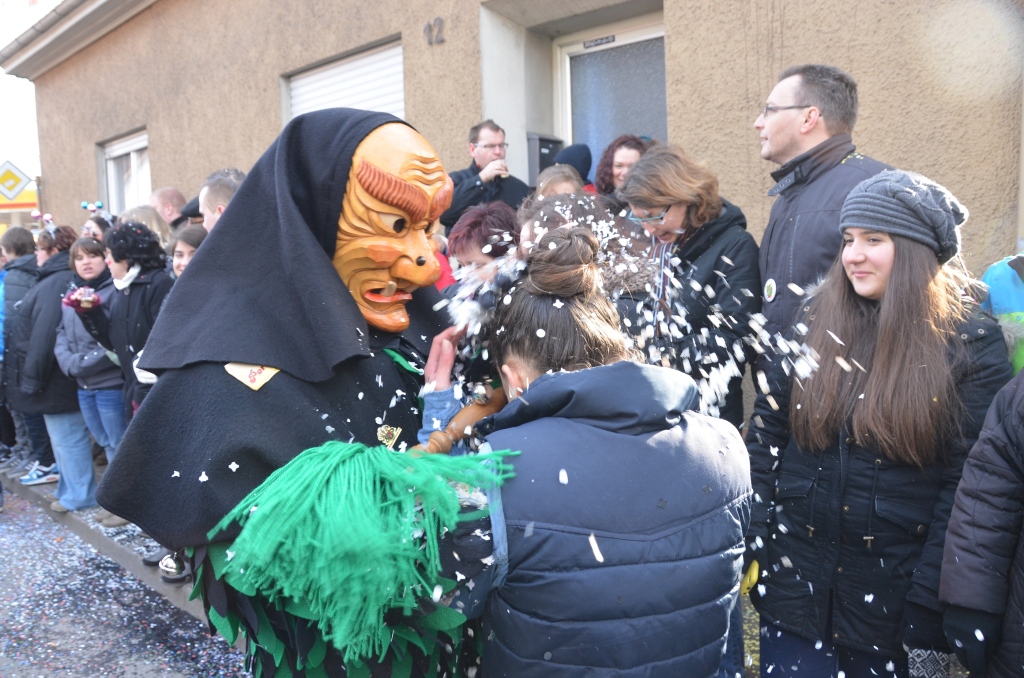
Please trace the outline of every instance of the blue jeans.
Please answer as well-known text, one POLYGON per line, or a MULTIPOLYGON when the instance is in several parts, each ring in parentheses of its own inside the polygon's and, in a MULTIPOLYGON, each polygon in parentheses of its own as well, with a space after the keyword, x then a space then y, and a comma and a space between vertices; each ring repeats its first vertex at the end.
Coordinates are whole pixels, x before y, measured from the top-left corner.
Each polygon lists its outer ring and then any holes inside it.
POLYGON ((86 424, 81 412, 77 412, 43 415, 52 444, 59 471, 59 477, 56 497, 66 509, 75 510, 95 506, 96 502, 95 498, 96 484, 93 467, 92 444, 86 424))
POLYGON ((108 462, 113 462, 116 449, 127 427, 122 389, 102 389, 100 390, 78 390, 78 398, 82 415, 88 428, 97 444, 104 448, 108 462))
POLYGON ((43 415, 35 414, 23 414, 22 416, 29 436, 32 448, 33 460, 37 461, 43 466, 51 466, 54 462, 54 455, 43 415))
POLYGON ((798 635, 780 629, 762 617, 761 622, 760 644, 761 678, 836 678, 842 671, 846 678, 908 678, 907 656, 903 655, 898 657, 881 655, 834 645, 830 642, 810 640, 798 635))

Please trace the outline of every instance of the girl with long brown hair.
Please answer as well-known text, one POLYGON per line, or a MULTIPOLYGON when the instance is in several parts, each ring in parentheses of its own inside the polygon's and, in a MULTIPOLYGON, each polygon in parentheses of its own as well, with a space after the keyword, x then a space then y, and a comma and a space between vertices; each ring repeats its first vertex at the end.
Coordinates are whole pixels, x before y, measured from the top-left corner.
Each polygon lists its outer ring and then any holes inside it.
POLYGON ((945 531, 963 464, 995 393, 1012 375, 998 324, 981 312, 970 296, 974 286, 957 254, 966 210, 946 189, 917 174, 888 170, 860 184, 849 194, 841 213, 843 248, 827 277, 810 298, 790 340, 782 344, 767 375, 757 374, 761 387, 748 437, 755 505, 748 541, 748 563, 760 579, 751 597, 761 617, 761 676, 815 675, 878 676, 940 675, 949 650, 942 632, 938 585, 945 531), (939 674, 925 672, 928 661, 940 665, 939 674))

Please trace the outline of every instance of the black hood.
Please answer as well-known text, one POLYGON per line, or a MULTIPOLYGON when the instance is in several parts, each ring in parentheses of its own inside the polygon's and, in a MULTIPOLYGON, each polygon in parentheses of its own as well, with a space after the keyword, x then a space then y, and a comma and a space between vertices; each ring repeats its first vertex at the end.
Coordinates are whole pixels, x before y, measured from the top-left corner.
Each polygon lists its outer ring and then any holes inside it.
POLYGON ((71 271, 69 264, 70 258, 68 249, 57 253, 49 258, 37 269, 39 278, 41 280, 59 271, 71 271))
POLYGON ((610 365, 576 371, 545 374, 533 381, 524 393, 496 414, 481 421, 475 429, 483 437, 491 432, 521 425, 541 418, 552 417, 571 419, 595 428, 633 435, 669 429, 678 424, 682 411, 697 411, 699 403, 698 390, 693 380, 683 373, 666 368, 623 361, 610 365))
MULTIPOLYGON (((307 382, 321 382, 331 377, 334 366, 354 356, 369 356, 368 327, 351 294, 332 265, 340 215, 353 155, 360 142, 378 126, 402 121, 387 114, 345 109, 329 109, 300 116, 291 121, 250 171, 208 238, 204 241, 160 313, 147 344, 141 367, 161 371, 200 362, 241 362, 275 367, 307 382)), ((418 290, 407 306, 412 324, 402 335, 425 354, 430 350, 425 338, 437 333, 439 316, 430 309, 439 297, 432 287, 418 290)))
POLYGON ((6 271, 19 270, 28 272, 35 275, 38 270, 38 266, 36 262, 36 258, 34 253, 30 253, 16 258, 8 262, 4 268, 6 271))

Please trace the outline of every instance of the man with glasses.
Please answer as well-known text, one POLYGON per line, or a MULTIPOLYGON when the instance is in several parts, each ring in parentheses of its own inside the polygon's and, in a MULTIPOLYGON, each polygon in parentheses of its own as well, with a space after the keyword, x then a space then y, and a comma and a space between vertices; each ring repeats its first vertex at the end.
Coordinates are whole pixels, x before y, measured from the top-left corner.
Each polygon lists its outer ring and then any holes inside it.
POLYGON ((492 120, 488 119, 472 127, 469 134, 469 153, 472 159, 469 168, 449 173, 454 185, 454 192, 451 207, 439 218, 448 233, 465 210, 473 206, 489 202, 502 201, 516 210, 531 191, 522 180, 510 175, 505 159, 507 146, 504 130, 492 120))
POLYGON ((838 226, 841 206, 851 189, 865 179, 890 167, 856 152, 850 136, 856 120, 858 104, 856 82, 848 74, 833 66, 808 64, 789 68, 783 72, 753 124, 760 134, 761 157, 781 166, 771 174, 776 183, 767 194, 776 197, 760 247, 759 264, 763 286, 763 313, 767 320, 765 329, 772 335, 787 330, 804 304, 803 291, 822 277, 839 254, 842 239, 838 226))

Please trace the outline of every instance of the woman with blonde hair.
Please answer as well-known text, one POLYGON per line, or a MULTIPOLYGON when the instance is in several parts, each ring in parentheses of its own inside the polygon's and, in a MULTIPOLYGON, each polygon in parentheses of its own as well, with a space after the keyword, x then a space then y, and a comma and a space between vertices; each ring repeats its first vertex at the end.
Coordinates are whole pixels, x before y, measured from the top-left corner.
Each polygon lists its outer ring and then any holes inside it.
POLYGON ((556 164, 541 171, 537 178, 537 186, 533 196, 533 200, 552 197, 559 194, 572 194, 583 193, 583 183, 578 172, 572 166, 564 164, 556 164))
POLYGON ((147 205, 142 205, 130 209, 122 213, 118 218, 119 223, 133 222, 142 224, 156 235, 162 248, 167 248, 174 238, 170 228, 166 222, 155 209, 147 205))
POLYGON ((786 676, 940 676, 924 667, 949 662, 939 597, 939 575, 950 512, 964 463, 995 393, 1013 376, 999 327, 969 296, 975 289, 959 257, 960 228, 968 213, 946 189, 917 174, 888 170, 857 185, 841 209, 842 251, 804 310, 792 341, 783 341, 757 399, 747 440, 756 501, 748 541, 748 561, 760 580, 750 596, 761 617, 761 676, 786 676))

